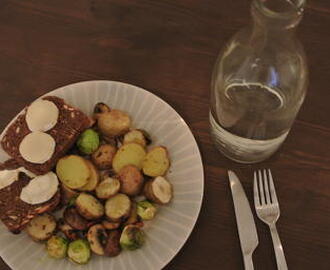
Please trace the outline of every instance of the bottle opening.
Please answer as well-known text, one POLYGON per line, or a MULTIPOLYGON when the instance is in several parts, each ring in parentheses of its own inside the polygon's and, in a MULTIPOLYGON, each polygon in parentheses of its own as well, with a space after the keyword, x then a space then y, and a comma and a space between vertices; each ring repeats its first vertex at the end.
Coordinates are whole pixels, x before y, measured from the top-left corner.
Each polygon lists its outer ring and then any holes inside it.
POLYGON ((277 16, 286 16, 299 13, 302 13, 306 2, 305 0, 255 0, 255 4, 261 9, 265 12, 266 12, 270 15, 277 16))

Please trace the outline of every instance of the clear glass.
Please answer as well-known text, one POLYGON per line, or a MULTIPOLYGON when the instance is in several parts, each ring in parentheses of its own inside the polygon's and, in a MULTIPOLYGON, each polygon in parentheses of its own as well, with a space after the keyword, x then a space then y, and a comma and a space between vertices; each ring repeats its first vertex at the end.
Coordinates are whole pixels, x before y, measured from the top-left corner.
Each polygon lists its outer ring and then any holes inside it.
POLYGON ((220 55, 215 66, 212 80, 210 118, 211 130, 212 137, 218 149, 227 157, 240 163, 253 163, 265 160, 275 152, 286 138, 305 97, 308 73, 304 51, 300 43, 295 36, 295 29, 302 17, 305 0, 253 0, 251 7, 253 21, 251 25, 240 31, 229 41, 220 55))

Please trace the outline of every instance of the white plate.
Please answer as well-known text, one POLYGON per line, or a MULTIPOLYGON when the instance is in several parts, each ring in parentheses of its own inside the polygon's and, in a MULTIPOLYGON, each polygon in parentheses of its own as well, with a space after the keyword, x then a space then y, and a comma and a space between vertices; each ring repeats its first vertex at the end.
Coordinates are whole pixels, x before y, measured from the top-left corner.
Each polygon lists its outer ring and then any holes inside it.
MULTIPOLYGON (((70 269, 104 270, 154 270, 163 268, 180 250, 189 236, 197 220, 202 203, 204 178, 201 157, 197 144, 188 126, 175 110, 160 98, 147 91, 132 85, 110 81, 89 81, 69 85, 45 94, 58 96, 64 98, 66 102, 79 108, 90 116, 94 106, 98 102, 104 102, 115 108, 128 112, 132 117, 134 127, 145 129, 150 133, 156 145, 163 145, 168 148, 171 159, 171 167, 167 177, 174 186, 174 200, 167 206, 161 207, 155 219, 148 224, 145 229, 147 239, 146 243, 141 249, 132 252, 124 251, 117 257, 113 258, 101 257, 94 255, 89 264, 82 266, 77 266, 66 260, 55 260, 48 257, 45 251, 44 245, 35 243, 23 232, 19 235, 12 235, 1 223, 0 228, 0 255, 13 270, 27 269, 40 270, 70 269)), ((5 161, 8 157, 1 148, 0 153, 0 161, 5 161)))

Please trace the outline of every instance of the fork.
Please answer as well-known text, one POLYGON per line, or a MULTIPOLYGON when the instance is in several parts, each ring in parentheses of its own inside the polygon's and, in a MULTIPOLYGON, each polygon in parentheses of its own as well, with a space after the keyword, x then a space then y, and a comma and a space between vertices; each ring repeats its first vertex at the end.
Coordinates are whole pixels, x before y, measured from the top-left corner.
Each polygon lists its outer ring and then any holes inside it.
POLYGON ((263 171, 259 170, 254 172, 254 200, 256 212, 258 217, 265 223, 269 226, 273 242, 274 249, 276 257, 277 265, 278 270, 286 270, 288 269, 283 249, 276 227, 276 223, 280 215, 279 203, 277 198, 272 175, 269 168, 266 172, 265 168, 263 171))

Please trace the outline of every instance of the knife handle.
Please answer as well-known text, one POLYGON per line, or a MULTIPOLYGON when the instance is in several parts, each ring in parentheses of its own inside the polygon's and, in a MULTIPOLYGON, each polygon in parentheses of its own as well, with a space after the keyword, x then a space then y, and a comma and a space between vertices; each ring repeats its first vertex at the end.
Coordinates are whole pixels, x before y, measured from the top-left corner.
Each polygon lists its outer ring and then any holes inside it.
POLYGON ((244 255, 244 260, 245 270, 254 270, 254 267, 252 258, 252 254, 246 254, 248 255, 244 255))

